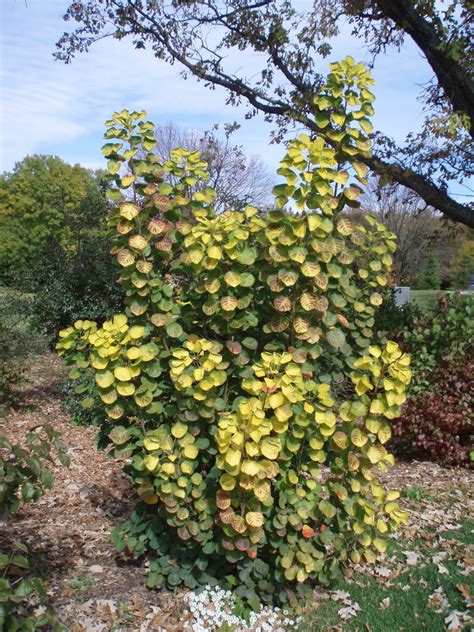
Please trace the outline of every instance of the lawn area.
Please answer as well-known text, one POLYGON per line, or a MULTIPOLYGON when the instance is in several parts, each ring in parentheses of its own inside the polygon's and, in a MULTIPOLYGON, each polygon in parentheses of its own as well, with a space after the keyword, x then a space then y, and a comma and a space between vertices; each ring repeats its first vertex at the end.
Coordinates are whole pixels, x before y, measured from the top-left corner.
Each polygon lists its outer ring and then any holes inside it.
MULTIPOLYGON (((420 308, 421 311, 432 310, 436 306, 437 300, 437 296, 440 292, 440 290, 410 290, 409 303, 420 308)), ((447 297, 456 294, 456 291, 449 290, 447 291, 442 291, 442 294, 447 297)), ((462 295, 464 300, 472 300, 474 293, 462 295)))
MULTIPOLYGON (((410 531, 417 528, 413 523, 407 528, 400 539, 392 542, 385 559, 372 568, 356 568, 352 576, 338 582, 334 589, 320 595, 315 591, 316 606, 314 612, 307 614, 301 632, 317 632, 331 629, 345 631, 369 630, 373 632, 403 631, 412 632, 423 630, 434 632, 449 630, 469 630, 472 623, 467 611, 471 602, 472 586, 470 582, 466 549, 472 541, 473 521, 464 519, 443 525, 425 524, 423 530, 410 539, 410 531)), ((421 499, 406 504, 414 516, 421 511, 424 503, 421 499)), ((432 501, 424 507, 435 515, 443 505, 437 501, 432 501)))
POLYGON ((439 290, 410 290, 410 295, 409 300, 410 304, 419 307, 421 310, 432 309, 436 306, 436 297, 439 293, 439 290))

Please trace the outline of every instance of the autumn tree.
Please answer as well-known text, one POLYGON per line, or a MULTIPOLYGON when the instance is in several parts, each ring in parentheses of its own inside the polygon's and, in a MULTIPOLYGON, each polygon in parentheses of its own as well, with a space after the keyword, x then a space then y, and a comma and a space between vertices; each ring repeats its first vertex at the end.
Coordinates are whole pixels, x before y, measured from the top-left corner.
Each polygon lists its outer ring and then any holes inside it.
POLYGON ((387 226, 387 228, 397 236, 397 250, 394 254, 394 280, 396 284, 416 286, 431 252, 435 253, 441 280, 443 287, 457 286, 456 276, 460 254, 471 230, 462 224, 444 221, 442 216, 424 203, 422 199, 407 188, 395 185, 382 186, 379 179, 372 178, 361 200, 361 209, 374 215, 387 226))
MULTIPOLYGON (((88 50, 95 41, 109 36, 119 39, 130 37, 136 48, 150 47, 157 57, 181 65, 184 74, 191 74, 211 87, 220 86, 227 91, 229 104, 246 103, 249 107, 248 117, 260 112, 276 124, 274 139, 281 140, 289 128, 302 125, 315 134, 322 134, 334 146, 338 145, 337 121, 327 124, 324 114, 324 103, 314 104, 314 97, 322 83, 318 60, 330 55, 332 43, 343 25, 352 24, 354 37, 360 38, 374 57, 398 49, 407 38, 415 43, 432 72, 432 81, 421 94, 426 113, 422 128, 409 134, 404 145, 399 146, 381 131, 373 133, 375 152, 361 160, 375 173, 387 180, 402 184, 418 194, 425 202, 455 221, 474 226, 472 207, 460 201, 452 188, 463 184, 473 172, 472 149, 474 94, 472 71, 471 3, 466 0, 448 0, 442 3, 431 0, 316 0, 310 4, 287 0, 192 0, 184 2, 160 0, 76 0, 70 4, 64 19, 78 22, 76 30, 64 34, 58 43, 57 58, 70 62, 76 53, 88 50), (258 53, 259 66, 254 54, 250 66, 243 56, 236 72, 235 57, 249 50, 258 53)), ((364 119, 365 131, 371 132, 370 122, 364 119)), ((364 116, 373 114, 369 106, 364 116)))

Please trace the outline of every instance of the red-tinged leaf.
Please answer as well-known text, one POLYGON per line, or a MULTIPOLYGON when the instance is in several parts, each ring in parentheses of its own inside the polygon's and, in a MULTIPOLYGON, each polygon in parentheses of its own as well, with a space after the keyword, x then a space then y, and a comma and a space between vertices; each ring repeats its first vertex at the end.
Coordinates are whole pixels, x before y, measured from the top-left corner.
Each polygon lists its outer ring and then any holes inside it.
POLYGON ((292 307, 292 303, 289 297, 281 295, 279 295, 274 299, 273 304, 275 309, 280 312, 287 312, 291 311, 292 307))
POLYGON ((167 227, 167 222, 161 219, 155 217, 150 220, 147 226, 149 232, 155 235, 161 234, 166 231, 167 227))
POLYGON ((242 348, 242 345, 237 341, 230 340, 226 341, 226 346, 227 348, 232 354, 237 355, 241 352, 242 348))
POLYGON ((165 196, 160 194, 156 194, 154 195, 153 196, 153 202, 156 208, 163 212, 169 209, 171 205, 170 199, 165 196))
POLYGON ((159 250, 163 252, 168 252, 172 250, 172 247, 173 243, 171 239, 167 237, 166 237, 155 243, 155 247, 159 250))

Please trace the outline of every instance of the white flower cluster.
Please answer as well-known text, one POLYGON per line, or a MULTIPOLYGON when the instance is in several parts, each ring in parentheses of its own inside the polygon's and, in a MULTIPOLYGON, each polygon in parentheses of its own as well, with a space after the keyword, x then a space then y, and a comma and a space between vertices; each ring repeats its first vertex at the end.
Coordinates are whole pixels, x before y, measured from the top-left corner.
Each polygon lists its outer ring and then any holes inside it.
POLYGON ((288 611, 275 608, 264 607, 258 612, 251 612, 248 623, 242 618, 232 613, 236 605, 236 600, 232 592, 217 588, 207 586, 198 593, 190 593, 188 599, 189 608, 193 617, 192 626, 192 632, 217 632, 225 623, 235 632, 284 632, 288 630, 297 630, 302 617, 290 617, 288 611))

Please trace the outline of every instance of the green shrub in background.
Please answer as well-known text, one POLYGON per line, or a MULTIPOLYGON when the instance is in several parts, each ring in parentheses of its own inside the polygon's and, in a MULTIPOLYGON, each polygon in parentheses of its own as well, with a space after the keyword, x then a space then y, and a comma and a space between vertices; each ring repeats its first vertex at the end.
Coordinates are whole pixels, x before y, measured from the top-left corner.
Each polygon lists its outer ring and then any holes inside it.
POLYGON ((104 195, 101 191, 101 174, 92 172, 78 165, 69 165, 56 156, 44 155, 32 155, 15 164, 13 171, 0 175, 0 190, 2 205, 0 216, 0 279, 10 286, 24 286, 25 280, 34 279, 45 263, 44 256, 51 240, 57 240, 63 252, 75 252, 78 243, 85 237, 96 234, 105 215, 104 195))
POLYGON ((0 417, 4 415, 10 407, 17 405, 19 402, 19 398, 16 387, 25 381, 26 369, 22 360, 25 353, 25 347, 20 348, 18 336, 16 336, 12 326, 0 321, 0 417))
POLYGON ((382 339, 388 339, 403 343, 405 332, 412 330, 415 324, 419 319, 424 317, 422 312, 418 306, 408 303, 402 306, 397 306, 393 288, 388 288, 383 293, 383 303, 376 312, 374 318, 374 329, 382 339))
POLYGON ((447 298, 441 295, 434 313, 419 314, 402 333, 404 348, 411 353, 412 359, 413 378, 410 387, 410 393, 414 395, 431 389, 431 377, 436 369, 453 362, 462 364, 464 359, 472 352, 474 336, 474 300, 470 296, 457 295, 447 298))
POLYGON ((30 324, 31 328, 44 334, 50 342, 56 339, 58 332, 71 321, 88 316, 102 322, 113 315, 122 303, 123 295, 117 280, 118 273, 110 258, 110 241, 104 236, 89 237, 79 245, 75 253, 64 253, 57 242, 52 241, 43 255, 44 265, 28 288, 32 290, 30 310, 30 324))
POLYGON ((439 262, 434 249, 431 249, 428 256, 425 266, 418 281, 417 289, 423 290, 427 290, 431 289, 434 290, 440 289, 441 283, 439 272, 439 262))
POLYGON ((315 116, 332 142, 302 135, 290 145, 278 172, 287 183, 275 187, 275 204, 281 208, 291 200, 302 212, 296 215, 278 209, 263 216, 254 208, 216 215, 212 207, 214 191, 207 186, 189 196, 187 187, 207 177, 200 153, 177 149, 166 162, 154 154, 154 129, 143 113, 123 111, 108 121, 104 152, 115 188, 108 194, 119 206, 108 218, 116 233, 112 251, 122 269, 120 280, 125 292, 125 311, 99 326, 91 320, 80 320, 62 332, 58 348, 84 392, 83 404, 100 421, 99 442, 111 445, 114 456, 131 461, 126 467, 141 501, 130 521, 113 533, 118 548, 139 555, 153 550, 149 586, 194 586, 218 582, 236 587, 239 596, 281 600, 286 583, 301 587, 310 580, 328 583, 348 560, 374 562, 378 552, 386 551, 388 534, 407 518, 396 502, 399 492, 387 490, 378 482, 377 470, 385 471, 394 461, 384 446, 391 436, 389 421, 399 414, 410 378, 409 358, 391 341, 380 347, 374 344, 374 316, 391 271, 394 237, 371 216, 357 223, 341 212, 356 205, 367 170, 358 157, 370 153, 371 77, 364 67, 349 58, 334 65, 315 103, 315 116))
MULTIPOLYGON (((49 341, 55 340, 59 330, 73 320, 88 315, 101 322, 116 312, 122 301, 121 287, 116 284, 117 271, 108 255, 110 247, 105 221, 109 206, 105 194, 106 187, 101 172, 92 172, 77 165, 71 166, 54 156, 29 156, 16 165, 13 171, 0 177, 0 190, 2 194, 2 212, 0 216, 0 277, 10 290, 4 299, 15 302, 15 290, 28 296, 28 308, 20 313, 28 313, 27 324, 31 332, 45 334, 49 341)), ((4 322, 2 308, 0 303, 0 322, 4 322)))

